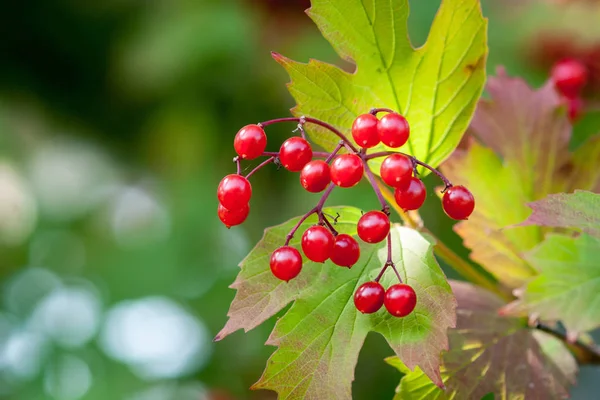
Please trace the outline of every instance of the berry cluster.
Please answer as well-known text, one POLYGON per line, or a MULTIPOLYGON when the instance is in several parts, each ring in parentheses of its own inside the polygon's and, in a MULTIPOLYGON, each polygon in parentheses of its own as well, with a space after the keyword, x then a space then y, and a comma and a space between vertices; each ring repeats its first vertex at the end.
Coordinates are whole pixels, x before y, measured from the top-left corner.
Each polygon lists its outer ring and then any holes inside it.
POLYGON ((299 250, 289 245, 292 238, 308 217, 314 214, 318 215, 318 224, 305 229, 301 239, 301 248, 305 257, 314 262, 324 262, 328 260, 341 267, 351 268, 360 258, 359 242, 350 235, 337 232, 334 226, 338 220, 323 213, 323 207, 332 190, 336 187, 348 188, 357 185, 365 175, 373 188, 382 208, 364 213, 357 223, 357 235, 364 242, 374 244, 387 240, 388 255, 387 260, 376 278, 361 285, 355 293, 354 300, 356 308, 363 313, 374 313, 384 305, 390 314, 397 317, 403 317, 411 313, 416 305, 417 299, 414 290, 408 285, 403 283, 392 259, 389 207, 367 162, 376 158, 385 157, 380 168, 381 180, 394 189, 394 198, 399 207, 405 210, 418 210, 426 199, 426 188, 418 176, 417 166, 425 167, 438 176, 444 183, 442 206, 448 216, 458 220, 467 219, 474 210, 474 197, 464 186, 454 186, 437 170, 412 156, 397 151, 369 152, 371 148, 382 144, 390 148, 399 148, 407 142, 410 134, 410 125, 403 116, 389 109, 375 108, 368 113, 358 116, 352 126, 353 143, 342 133, 332 126, 318 119, 306 117, 294 118, 281 118, 243 127, 236 136, 233 144, 238 157, 233 158, 237 165, 237 173, 226 176, 220 183, 217 192, 219 201, 218 216, 227 227, 241 224, 247 218, 252 190, 249 178, 267 164, 274 163, 290 171, 300 173, 300 183, 305 190, 312 193, 324 192, 319 202, 301 218, 288 234, 284 245, 273 252, 270 259, 270 267, 274 276, 285 281, 293 279, 301 272, 303 259, 299 250), (327 129, 339 137, 340 141, 332 152, 315 152, 306 138, 304 127, 305 123, 313 123, 327 129), (282 122, 296 122, 301 136, 294 136, 284 141, 278 152, 266 152, 267 138, 263 127, 282 122), (379 281, 389 266, 393 269, 400 283, 392 285, 386 291, 379 281), (262 156, 267 158, 245 176, 241 175, 241 160, 252 160, 262 156), (380 113, 385 113, 380 119, 376 116, 380 113))
POLYGON ((558 62, 553 66, 551 74, 552 80, 557 90, 562 96, 567 105, 569 119, 573 122, 577 120, 582 114, 584 107, 584 103, 581 94, 588 81, 588 71, 586 65, 575 59, 565 59, 558 62))

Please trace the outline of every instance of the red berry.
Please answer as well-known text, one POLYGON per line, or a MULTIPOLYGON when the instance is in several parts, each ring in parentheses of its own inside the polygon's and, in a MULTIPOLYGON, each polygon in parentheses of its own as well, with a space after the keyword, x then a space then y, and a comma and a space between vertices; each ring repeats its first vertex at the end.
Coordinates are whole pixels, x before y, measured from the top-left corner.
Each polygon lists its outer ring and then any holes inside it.
POLYGON ((300 273, 302 266, 302 258, 300 252, 292 246, 284 246, 275 250, 272 254, 270 260, 270 267, 274 276, 281 280, 288 281, 296 277, 300 273))
POLYGON ((361 180, 364 170, 362 161, 358 155, 354 154, 345 154, 336 157, 333 162, 330 168, 331 178, 332 181, 335 185, 346 188, 354 186, 361 180))
POLYGON ((389 147, 396 148, 400 147, 406 143, 409 137, 410 131, 409 123, 402 115, 395 113, 388 113, 381 118, 378 123, 378 131, 379 137, 382 143, 389 147))
POLYGON ((384 240, 388 235, 390 228, 390 221, 386 214, 380 211, 369 211, 360 218, 357 225, 357 232, 359 237, 364 241, 368 243, 378 243, 384 240))
POLYGON ((332 233, 326 228, 322 226, 314 226, 307 229, 304 233, 301 241, 302 249, 307 258, 315 262, 324 262, 329 258, 334 245, 335 239, 332 233))
POLYGON ((282 165, 291 172, 299 172, 308 162, 312 160, 313 152, 309 143, 303 137, 291 137, 283 143, 280 149, 279 158, 282 165))
POLYGON ((582 113, 584 109, 584 105, 583 100, 579 97, 572 98, 566 98, 568 111, 568 117, 571 122, 576 122, 580 118, 582 113))
POLYGON ((552 79, 557 90, 563 95, 570 98, 577 97, 584 87, 588 80, 588 71, 585 64, 577 60, 571 59, 565 59, 555 64, 551 73, 552 79))
POLYGON ((338 234, 335 239, 334 245, 330 255, 331 261, 336 265, 349 268, 357 262, 360 257, 360 248, 358 242, 348 234, 338 234))
POLYGON ((218 217, 227 228, 234 226, 239 225, 245 221, 249 213, 249 205, 247 204, 238 209, 230 210, 225 207, 221 204, 219 204, 218 209, 218 217))
POLYGON ((248 125, 240 129, 236 135, 234 141, 234 147, 237 154, 243 159, 251 160, 256 158, 264 152, 267 142, 267 138, 263 128, 257 125, 248 125))
POLYGON ((412 160, 407 156, 400 154, 393 154, 384 159, 380 168, 380 176, 387 185, 394 187, 403 187, 407 186, 412 176, 413 168, 412 160))
POLYGON ((404 210, 415 210, 421 207, 425 200, 426 196, 426 188, 420 179, 413 177, 411 177, 409 184, 405 187, 395 189, 394 196, 397 204, 404 210))
POLYGON ((352 126, 352 135, 356 143, 363 148, 370 148, 375 146, 380 143, 380 140, 377 128, 378 122, 377 117, 371 114, 363 114, 356 118, 352 126))
POLYGON ((308 192, 315 193, 323 191, 331 181, 329 164, 322 160, 313 160, 306 164, 302 169, 300 175, 300 180, 301 184, 308 192))
POLYGON ((404 317, 410 314, 415 308, 417 300, 416 294, 412 287, 406 284, 395 284, 388 288, 385 294, 384 304, 389 313, 396 317, 404 317))
POLYGON ((219 202, 226 208, 229 210, 237 210, 248 204, 252 193, 252 189, 248 180, 243 176, 235 174, 231 174, 224 177, 219 184, 217 192, 219 202))
POLYGON ((463 186, 452 186, 445 191, 442 201, 443 209, 448 216, 456 220, 463 220, 468 218, 474 210, 475 202, 473 195, 468 189, 463 186))
POLYGON ((362 313, 369 314, 378 311, 384 303, 385 291, 381 284, 373 281, 374 282, 366 282, 359 287, 355 293, 354 300, 355 307, 362 313))

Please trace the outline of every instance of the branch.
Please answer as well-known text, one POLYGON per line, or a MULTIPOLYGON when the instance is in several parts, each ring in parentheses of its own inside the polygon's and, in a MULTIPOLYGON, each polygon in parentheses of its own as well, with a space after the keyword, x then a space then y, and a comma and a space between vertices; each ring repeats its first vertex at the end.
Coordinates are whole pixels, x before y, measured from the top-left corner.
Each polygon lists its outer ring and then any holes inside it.
POLYGON ((580 365, 581 364, 600 364, 600 348, 595 344, 588 344, 583 342, 579 339, 575 340, 574 342, 570 340, 567 334, 547 325, 543 324, 538 321, 531 327, 546 333, 564 342, 567 346, 575 355, 580 365))

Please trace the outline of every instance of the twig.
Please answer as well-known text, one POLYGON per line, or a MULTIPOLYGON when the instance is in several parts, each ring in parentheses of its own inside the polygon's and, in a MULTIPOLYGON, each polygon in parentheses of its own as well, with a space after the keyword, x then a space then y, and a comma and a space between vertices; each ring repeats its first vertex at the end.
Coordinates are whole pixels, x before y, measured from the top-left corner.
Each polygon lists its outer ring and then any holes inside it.
POLYGON ((287 235, 285 245, 287 246, 291 240, 294 236, 294 235, 302 224, 311 214, 317 213, 319 217, 320 222, 324 220, 321 219, 323 218, 322 209, 327 199, 335 186, 333 183, 330 183, 323 194, 317 205, 306 213, 297 223, 287 235))
POLYGON ((564 342, 577 357, 580 364, 600 364, 600 350, 596 344, 587 344, 578 339, 573 342, 568 339, 566 334, 558 330, 547 325, 543 324, 538 321, 531 327, 533 328, 542 331, 564 342))
POLYGON ((262 168, 270 163, 274 162, 276 158, 275 156, 271 156, 271 157, 264 161, 256 167, 246 175, 246 179, 248 179, 255 173, 262 168))

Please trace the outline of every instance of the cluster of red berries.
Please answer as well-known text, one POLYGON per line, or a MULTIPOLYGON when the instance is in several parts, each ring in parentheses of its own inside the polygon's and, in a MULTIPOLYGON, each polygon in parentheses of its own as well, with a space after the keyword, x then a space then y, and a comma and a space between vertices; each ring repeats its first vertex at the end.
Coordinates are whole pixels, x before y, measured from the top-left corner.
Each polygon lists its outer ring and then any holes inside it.
POLYGON ((567 105, 569 119, 573 122, 579 118, 584 110, 584 103, 581 94, 588 81, 588 70, 585 64, 575 59, 565 59, 556 63, 552 68, 551 77, 556 89, 562 96, 567 105))
POLYGON ((439 171, 409 155, 394 151, 371 153, 367 151, 381 143, 390 148, 399 148, 407 142, 411 131, 408 122, 403 116, 388 109, 374 109, 369 113, 358 116, 352 126, 353 143, 344 134, 325 122, 308 117, 294 118, 283 118, 243 127, 236 135, 234 143, 238 173, 226 176, 220 183, 217 192, 219 201, 218 216, 227 227, 240 224, 247 218, 252 190, 248 178, 255 172, 269 163, 275 163, 292 172, 300 172, 300 182, 304 189, 313 193, 324 192, 318 204, 302 217, 288 235, 285 244, 274 251, 270 259, 270 267, 274 276, 285 281, 293 280, 301 271, 303 262, 301 252, 288 244, 306 219, 314 213, 318 216, 318 224, 308 228, 302 235, 301 248, 306 258, 314 262, 332 261, 335 265, 350 268, 360 259, 360 245, 351 235, 337 232, 334 225, 323 211, 324 204, 334 187, 348 188, 357 185, 365 174, 382 205, 382 211, 374 210, 363 214, 357 224, 357 235, 364 242, 373 244, 388 240, 388 259, 377 278, 373 281, 364 283, 355 293, 354 301, 357 309, 364 313, 374 313, 383 306, 394 316, 402 317, 411 313, 416 304, 416 294, 409 285, 403 284, 392 260, 389 212, 389 207, 381 193, 367 162, 378 157, 386 157, 381 165, 380 176, 385 183, 395 189, 394 196, 396 202, 403 210, 416 210, 425 202, 426 190, 421 180, 416 177, 418 165, 428 168, 444 181, 445 186, 442 204, 447 215, 457 220, 466 219, 474 210, 474 197, 464 186, 453 186, 439 171), (304 133, 303 125, 307 123, 313 123, 328 129, 342 140, 332 152, 314 152, 304 133), (289 138, 281 146, 278 152, 265 152, 267 141, 264 127, 276 122, 296 122, 302 135, 289 138), (269 157, 245 177, 240 174, 240 161, 256 159, 261 156, 269 157), (391 266, 400 282, 384 290, 379 281, 386 269, 391 266), (379 112, 387 113, 381 118, 376 118, 379 112), (345 154, 337 154, 343 149, 347 150, 345 154))

